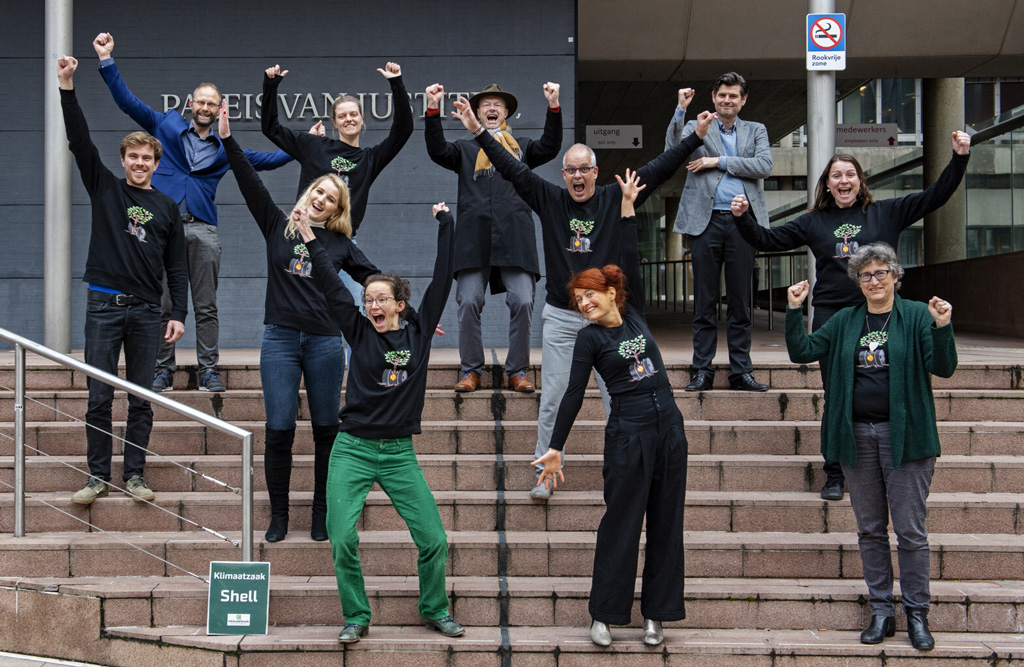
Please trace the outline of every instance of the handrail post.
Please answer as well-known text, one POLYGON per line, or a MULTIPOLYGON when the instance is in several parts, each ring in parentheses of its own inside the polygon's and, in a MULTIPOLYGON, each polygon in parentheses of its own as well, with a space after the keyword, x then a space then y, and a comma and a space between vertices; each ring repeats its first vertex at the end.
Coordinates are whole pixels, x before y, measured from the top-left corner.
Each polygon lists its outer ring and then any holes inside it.
POLYGON ((242 439, 242 464, 243 472, 241 484, 242 500, 242 537, 241 541, 242 555, 242 562, 253 562, 253 458, 252 433, 247 433, 242 439))
POLYGON ((19 344, 15 344, 14 356, 15 360, 14 425, 14 537, 25 537, 25 381, 26 377, 25 368, 25 349, 19 344))
POLYGON ((774 329, 773 290, 772 261, 772 256, 768 254, 766 263, 767 271, 768 295, 768 328, 770 332, 774 329))

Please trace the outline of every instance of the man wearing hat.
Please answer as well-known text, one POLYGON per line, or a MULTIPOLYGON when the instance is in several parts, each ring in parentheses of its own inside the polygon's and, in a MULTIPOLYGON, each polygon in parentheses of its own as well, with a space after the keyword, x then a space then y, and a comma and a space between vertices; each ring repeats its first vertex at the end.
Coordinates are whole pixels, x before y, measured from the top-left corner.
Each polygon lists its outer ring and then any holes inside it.
MULTIPOLYGON (((446 142, 441 123, 440 105, 445 94, 443 86, 434 83, 426 89, 427 105, 425 135, 428 154, 435 163, 458 174, 458 216, 455 241, 458 249, 454 266, 458 312, 461 371, 455 392, 471 392, 478 388, 484 362, 481 328, 481 315, 488 283, 492 294, 506 293, 506 303, 510 312, 509 348, 505 364, 509 389, 525 393, 534 392, 534 387, 527 377, 535 286, 540 274, 532 213, 508 181, 499 174, 476 142, 469 138, 453 142, 446 142)), ((559 84, 548 82, 542 87, 548 106, 543 134, 539 141, 526 140, 522 145, 514 138, 506 121, 517 110, 517 99, 493 83, 470 99, 470 103, 485 128, 505 150, 533 170, 558 156, 562 137, 562 122, 559 105, 559 84)))

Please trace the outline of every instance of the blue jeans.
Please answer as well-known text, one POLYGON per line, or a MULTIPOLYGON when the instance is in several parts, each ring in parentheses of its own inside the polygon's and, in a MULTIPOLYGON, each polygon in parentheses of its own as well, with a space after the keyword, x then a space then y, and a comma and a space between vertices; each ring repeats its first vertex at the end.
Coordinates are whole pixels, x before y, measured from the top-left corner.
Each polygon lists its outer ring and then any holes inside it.
MULTIPOLYGON (((159 303, 144 303, 128 306, 117 306, 115 295, 88 290, 85 332, 85 363, 117 376, 120 351, 124 348, 127 381, 148 389, 152 384, 158 343, 161 337, 159 303)), ((87 382, 89 396, 86 417, 87 459, 91 475, 110 482, 111 474, 112 439, 110 434, 112 426, 111 410, 114 392, 113 386, 89 378, 87 382)), ((143 473, 153 418, 150 402, 129 394, 129 406, 125 436, 123 481, 143 473)))
POLYGON ((267 427, 276 430, 288 430, 295 427, 297 414, 300 378, 304 378, 311 423, 315 426, 329 426, 337 423, 340 404, 340 395, 345 365, 344 350, 341 337, 312 334, 279 325, 266 324, 261 351, 260 372, 264 398, 267 427))

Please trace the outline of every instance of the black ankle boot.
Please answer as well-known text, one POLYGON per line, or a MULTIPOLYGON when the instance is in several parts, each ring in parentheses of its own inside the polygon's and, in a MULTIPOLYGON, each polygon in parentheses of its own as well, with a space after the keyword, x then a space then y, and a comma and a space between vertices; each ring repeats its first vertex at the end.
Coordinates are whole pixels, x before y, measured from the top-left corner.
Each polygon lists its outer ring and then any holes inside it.
POLYGON ((934 649, 934 639, 928 628, 927 619, 928 611, 923 609, 917 609, 913 610, 906 610, 907 622, 907 631, 912 645, 916 650, 927 651, 934 649))
POLYGON ((894 617, 888 616, 873 615, 869 626, 861 633, 860 638, 861 643, 868 644, 877 644, 882 643, 883 639, 887 637, 893 637, 895 633, 895 624, 894 617))
POLYGON ((265 463, 265 476, 270 503, 271 517, 270 525, 265 535, 266 542, 278 542, 285 538, 288 528, 288 511, 290 480, 292 464, 292 447, 295 429, 281 430, 266 428, 264 463, 265 463))
POLYGON ((331 452, 338 433, 338 424, 328 426, 312 426, 315 452, 314 463, 314 487, 312 507, 311 539, 315 541, 324 541, 328 539, 326 524, 326 488, 331 452))

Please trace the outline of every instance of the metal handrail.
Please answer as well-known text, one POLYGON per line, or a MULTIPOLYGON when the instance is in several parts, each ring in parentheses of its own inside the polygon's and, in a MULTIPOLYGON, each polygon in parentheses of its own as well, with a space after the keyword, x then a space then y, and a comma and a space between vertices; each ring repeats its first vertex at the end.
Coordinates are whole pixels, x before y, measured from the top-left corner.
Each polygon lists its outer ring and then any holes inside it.
POLYGON ((253 464, 252 433, 229 423, 127 381, 4 329, 0 327, 0 339, 13 344, 15 357, 15 391, 14 402, 15 424, 15 451, 14 492, 15 516, 14 535, 22 538, 25 534, 25 356, 26 350, 71 369, 79 371, 92 378, 139 397, 212 428, 242 438, 242 474, 241 487, 242 509, 242 528, 241 545, 243 561, 253 561, 253 464))

